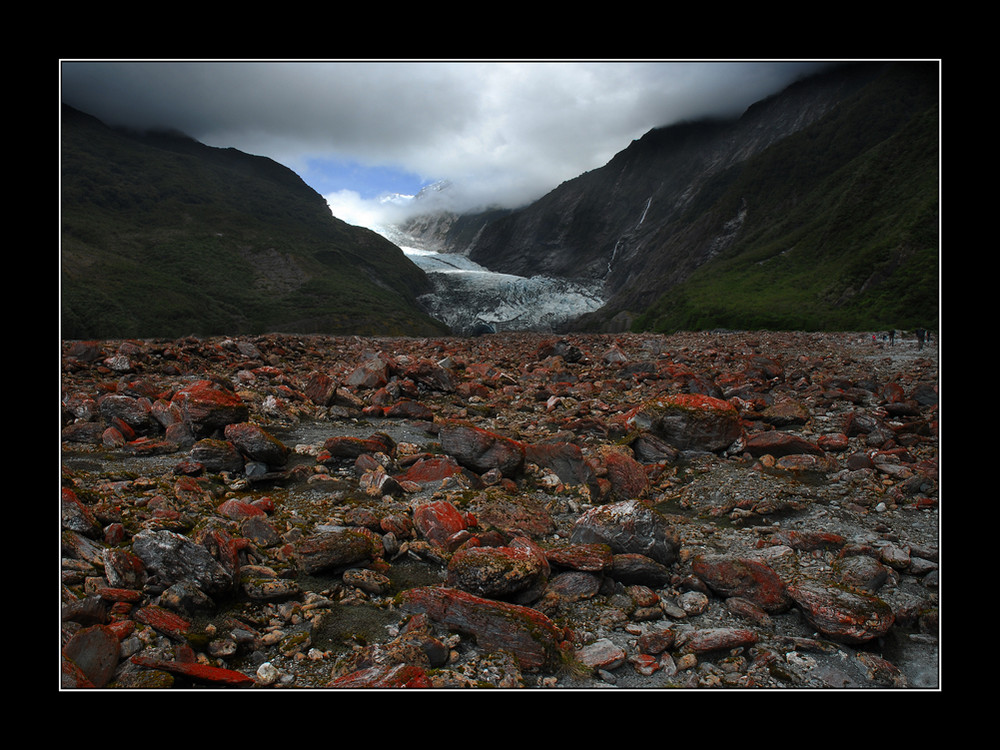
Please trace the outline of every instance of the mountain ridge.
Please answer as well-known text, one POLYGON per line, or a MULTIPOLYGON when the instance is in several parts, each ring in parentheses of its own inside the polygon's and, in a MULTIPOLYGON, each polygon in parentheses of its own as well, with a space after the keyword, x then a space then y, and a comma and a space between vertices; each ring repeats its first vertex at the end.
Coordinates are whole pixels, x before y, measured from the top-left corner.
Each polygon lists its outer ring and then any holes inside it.
POLYGON ((271 332, 439 335, 448 328, 422 311, 415 299, 432 288, 429 279, 397 246, 369 229, 351 226, 332 215, 324 199, 289 169, 268 158, 207 146, 178 132, 138 132, 108 127, 93 117, 63 104, 61 130, 61 275, 62 337, 71 338, 156 337, 271 332))
POLYGON ((502 215, 453 218, 435 241, 449 250, 465 250, 471 259, 498 272, 604 279, 607 305, 572 326, 585 330, 672 330, 723 327, 818 328, 932 326, 936 324, 936 260, 937 151, 927 152, 923 145, 936 138, 937 66, 929 63, 853 63, 826 69, 750 106, 739 118, 692 121, 650 130, 600 167, 565 182, 529 206, 502 215), (826 203, 850 204, 845 185, 867 170, 878 178, 897 203, 883 206, 883 219, 860 215, 854 234, 839 226, 840 246, 823 245, 823 255, 840 254, 843 272, 831 262, 813 264, 836 279, 817 279, 804 260, 797 275, 753 276, 739 266, 758 264, 755 254, 776 255, 767 246, 809 248, 812 256, 819 252, 819 236, 833 233, 830 222, 850 226, 851 216, 830 217, 826 203), (910 175, 912 186, 900 185, 891 165, 876 167, 880 146, 885 154, 895 148, 896 171, 910 175), (886 216, 906 215, 894 239, 863 237, 866 232, 889 233, 886 216), (917 148, 906 152, 906 144, 885 145, 913 123, 909 137, 917 148), (904 251, 904 232, 920 237, 920 245, 904 251), (866 280, 857 278, 864 263, 872 268, 866 280), (803 214, 803 205, 812 205, 813 216, 803 214))

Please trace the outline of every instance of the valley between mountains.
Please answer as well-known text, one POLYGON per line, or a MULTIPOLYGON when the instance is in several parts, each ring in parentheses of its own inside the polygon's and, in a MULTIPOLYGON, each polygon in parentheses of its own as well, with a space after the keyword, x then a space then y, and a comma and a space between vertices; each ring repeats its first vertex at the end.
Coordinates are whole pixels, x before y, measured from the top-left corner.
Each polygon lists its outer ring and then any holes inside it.
POLYGON ((59 679, 63 690, 295 691, 380 689, 441 691, 560 690, 935 691, 942 687, 940 399, 940 68, 934 63, 877 62, 834 66, 752 106, 739 117, 655 126, 601 167, 564 182, 530 205, 448 213, 445 185, 413 198, 410 218, 381 233, 334 217, 326 200, 289 169, 267 158, 204 145, 180 133, 124 131, 64 104, 61 121, 59 679))

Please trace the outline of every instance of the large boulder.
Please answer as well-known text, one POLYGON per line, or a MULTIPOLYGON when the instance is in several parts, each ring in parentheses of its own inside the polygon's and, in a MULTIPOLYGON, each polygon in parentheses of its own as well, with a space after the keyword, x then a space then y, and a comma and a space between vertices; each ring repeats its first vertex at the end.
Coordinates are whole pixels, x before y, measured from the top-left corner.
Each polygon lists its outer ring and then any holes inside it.
POLYGON ((81 672, 92 687, 103 688, 110 682, 118 665, 121 649, 120 640, 111 629, 104 625, 93 625, 82 629, 74 634, 67 642, 63 648, 62 654, 64 659, 68 659, 81 672))
POLYGON ((262 462, 270 466, 283 466, 287 461, 289 450, 283 443, 258 425, 246 422, 226 425, 224 432, 225 438, 231 442, 244 454, 252 460, 262 462))
POLYGON ((444 500, 427 502, 416 507, 413 512, 413 521, 416 529, 422 537, 432 544, 445 550, 449 545, 449 539, 458 533, 465 530, 473 523, 471 519, 462 513, 451 503, 444 500))
POLYGON ((232 589, 234 582, 232 575, 219 561, 215 559, 206 547, 178 533, 167 530, 147 530, 134 535, 132 546, 133 552, 142 562, 147 572, 153 573, 165 588, 177 582, 189 581, 210 596, 226 592, 232 589))
POLYGON ((98 407, 101 415, 107 423, 113 425, 119 420, 129 429, 138 434, 145 434, 150 428, 153 423, 152 412, 152 404, 148 398, 142 397, 134 397, 124 394, 112 393, 101 396, 98 400, 98 407))
POLYGON ((230 424, 248 421, 249 407, 233 392, 212 380, 198 380, 175 393, 170 403, 177 407, 184 422, 195 436, 208 435, 230 424))
POLYGON ((295 544, 294 554, 300 570, 310 575, 323 570, 345 567, 372 560, 378 552, 369 536, 359 531, 349 528, 334 528, 329 530, 322 530, 315 534, 301 540, 295 544))
POLYGON ((567 442, 524 444, 526 461, 550 470, 557 475, 562 482, 573 485, 586 484, 593 478, 593 469, 587 462, 580 447, 575 444, 567 442))
POLYGON ((563 630, 542 613, 529 607, 484 598, 460 590, 444 587, 427 586, 409 589, 400 595, 400 607, 404 612, 425 614, 430 619, 451 630, 472 635, 480 648, 489 651, 506 651, 513 655, 521 669, 528 671, 557 669, 562 662, 562 645, 565 634, 563 630))
POLYGON ((852 644, 862 644, 884 635, 894 623, 895 617, 889 604, 874 596, 853 590, 843 585, 812 580, 804 580, 788 585, 788 593, 801 610, 806 620, 821 633, 833 639, 852 644))
POLYGON ((513 476, 522 469, 525 458, 525 448, 520 442, 472 425, 454 423, 442 427, 439 432, 439 438, 443 451, 452 456, 462 465, 480 474, 496 468, 505 476, 513 476))
POLYGON ((190 452, 190 460, 203 466, 205 470, 211 473, 228 472, 242 472, 245 467, 243 456, 233 443, 227 440, 211 438, 203 438, 194 444, 190 452))
POLYGON ((614 553, 632 553, 644 555, 663 565, 669 565, 676 561, 680 543, 679 537, 664 515, 634 499, 618 503, 598 506, 587 511, 576 520, 571 536, 571 543, 576 545, 589 544, 607 544, 614 553))
POLYGON ((506 599, 531 589, 544 582, 548 568, 546 559, 531 546, 512 546, 508 547, 473 547, 460 550, 453 555, 448 565, 447 584, 476 595, 494 599, 506 599))
POLYGON ((788 609, 791 603, 784 583, 778 574, 763 562, 748 558, 725 555, 699 555, 691 559, 693 573, 720 596, 727 597, 739 597, 752 602, 767 612, 775 613, 788 609))
POLYGON ((676 394, 654 398, 630 410, 625 416, 626 424, 633 428, 650 431, 681 450, 702 450, 714 452, 725 450, 743 434, 742 422, 738 411, 734 405, 724 400, 700 394, 676 394))
POLYGON ((744 446, 745 451, 756 457, 768 454, 777 458, 797 454, 823 455, 824 451, 815 443, 793 434, 775 430, 768 430, 748 436, 744 446))

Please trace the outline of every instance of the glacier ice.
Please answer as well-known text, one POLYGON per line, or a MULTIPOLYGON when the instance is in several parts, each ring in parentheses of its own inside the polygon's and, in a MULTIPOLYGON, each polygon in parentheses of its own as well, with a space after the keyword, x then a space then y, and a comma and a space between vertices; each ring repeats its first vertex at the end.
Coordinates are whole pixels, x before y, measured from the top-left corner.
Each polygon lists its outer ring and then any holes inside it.
POLYGON ((583 314, 597 310, 604 304, 599 283, 586 284, 572 280, 538 276, 525 277, 489 271, 461 254, 431 252, 403 246, 404 253, 429 276, 435 289, 418 300, 429 314, 445 323, 457 334, 469 333, 479 321, 489 323, 497 331, 550 331, 583 314))

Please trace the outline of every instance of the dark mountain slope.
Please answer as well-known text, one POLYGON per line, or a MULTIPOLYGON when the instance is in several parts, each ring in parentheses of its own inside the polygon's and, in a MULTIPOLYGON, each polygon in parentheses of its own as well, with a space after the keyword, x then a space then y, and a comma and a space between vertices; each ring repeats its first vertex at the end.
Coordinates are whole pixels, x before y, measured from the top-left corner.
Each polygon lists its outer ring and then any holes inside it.
POLYGON ((109 128, 93 118, 64 105, 62 125, 62 237, 61 260, 62 334, 64 338, 169 337, 191 334, 232 334, 270 331, 423 335, 442 333, 444 327, 418 310, 414 299, 431 288, 428 279, 395 245, 367 229, 351 226, 333 217, 324 200, 293 172, 271 160, 230 149, 211 148, 177 133, 137 134, 109 128))
POLYGON ((721 175, 706 188, 703 207, 693 209, 662 241, 667 248, 688 246, 705 261, 680 280, 653 258, 635 269, 654 284, 637 283, 611 301, 618 310, 644 310, 636 328, 666 330, 720 327, 743 328, 854 330, 938 325, 939 146, 937 78, 934 69, 896 65, 814 124, 721 175), (647 305, 651 294, 658 292, 655 304, 647 305))
POLYGON ((524 275, 541 274, 604 280, 607 306, 578 324, 587 328, 615 327, 640 315, 640 324, 658 329, 719 326, 795 328, 906 325, 900 315, 906 309, 928 326, 936 311, 937 134, 937 64, 858 63, 839 66, 801 81, 751 107, 738 120, 683 123, 650 131, 602 167, 562 184, 534 204, 479 226, 472 242, 467 234, 442 238, 441 245, 456 252, 467 248, 472 259, 494 270, 524 275), (820 250, 827 261, 806 255, 820 250))

